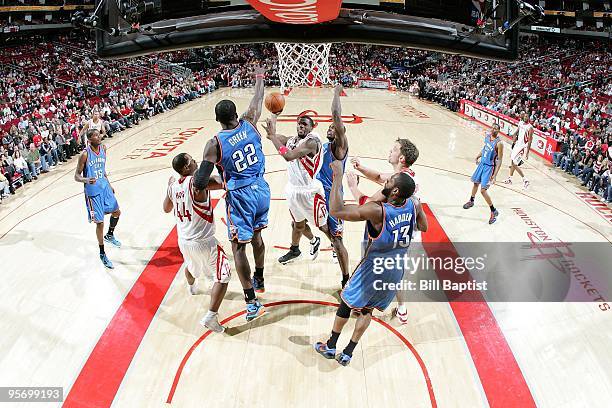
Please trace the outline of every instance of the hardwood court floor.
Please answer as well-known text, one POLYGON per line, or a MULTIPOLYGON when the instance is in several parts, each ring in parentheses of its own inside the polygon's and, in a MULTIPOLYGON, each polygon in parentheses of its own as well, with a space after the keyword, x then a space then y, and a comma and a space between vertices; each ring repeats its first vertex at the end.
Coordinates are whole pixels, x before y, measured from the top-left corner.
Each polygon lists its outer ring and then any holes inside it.
MULTIPOLYGON (((328 336, 335 310, 340 273, 327 250, 316 260, 282 266, 275 261, 289 244, 291 219, 284 200, 285 166, 269 141, 263 141, 273 198, 268 229, 263 234, 267 246, 265 303, 271 304, 268 314, 253 324, 244 324, 242 291, 235 275, 219 314, 230 328, 226 335, 208 334, 197 322, 207 309, 208 295, 189 296, 177 253, 172 217, 160 209, 175 153, 186 151, 199 160, 205 142, 219 129, 212 113, 217 100, 230 97, 244 111, 253 91, 225 89, 159 116, 106 142, 109 150, 108 170, 123 213, 115 234, 123 243, 122 249, 106 249, 116 269, 105 270, 98 259, 93 225, 87 224, 81 185, 73 182, 75 160, 54 170, 0 206, 0 313, 0 386, 63 386, 68 406, 158 407, 170 404, 179 407, 488 407, 604 407, 612 400, 612 325, 609 311, 601 311, 598 303, 473 303, 414 303, 409 306, 409 325, 399 326, 389 310, 378 317, 359 344, 349 368, 321 359, 312 349, 312 343, 328 336)), ((524 242, 534 226, 556 240, 611 243, 612 224, 579 197, 577 184, 533 155, 524 167, 532 183, 529 190, 499 184, 490 190, 501 217, 494 226, 487 225, 488 209, 479 195, 471 211, 460 208, 469 196, 473 159, 481 148, 484 129, 446 110, 399 93, 371 90, 349 90, 342 99, 351 156, 360 156, 365 165, 386 170, 388 152, 397 137, 409 137, 421 152, 415 167, 423 197, 437 223, 426 239, 459 242, 524 242)), ((332 98, 332 89, 295 90, 289 95, 279 132, 293 134, 295 114, 308 110, 320 121, 318 132, 324 137, 332 98)), ((347 224, 345 238, 353 267, 359 260, 362 223, 347 224)), ((217 236, 230 254, 224 223, 224 201, 220 199, 216 211, 217 236)), ((500 181, 508 175, 509 149, 507 143, 500 181)), ((352 320, 338 342, 344 346, 352 329, 352 320)), ((375 192, 375 184, 363 182, 366 192, 375 192)))

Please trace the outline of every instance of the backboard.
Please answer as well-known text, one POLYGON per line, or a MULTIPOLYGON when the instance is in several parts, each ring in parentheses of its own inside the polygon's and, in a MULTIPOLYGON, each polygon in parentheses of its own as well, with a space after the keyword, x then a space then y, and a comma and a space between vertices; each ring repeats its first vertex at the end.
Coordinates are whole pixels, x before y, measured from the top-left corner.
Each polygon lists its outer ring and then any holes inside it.
POLYGON ((101 58, 129 57, 153 52, 222 44, 268 42, 325 43, 348 42, 410 47, 493 59, 508 60, 516 58, 518 42, 518 25, 511 27, 512 20, 520 15, 520 0, 287 0, 153 0, 149 1, 99 0, 98 27, 97 50, 101 58))

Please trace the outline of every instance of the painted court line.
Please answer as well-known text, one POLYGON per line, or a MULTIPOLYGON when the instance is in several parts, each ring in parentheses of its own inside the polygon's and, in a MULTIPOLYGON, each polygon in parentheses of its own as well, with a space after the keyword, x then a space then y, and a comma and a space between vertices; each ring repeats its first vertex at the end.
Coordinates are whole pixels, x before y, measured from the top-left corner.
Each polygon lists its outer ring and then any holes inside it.
MULTIPOLYGON (((468 347, 488 401, 490 408, 522 408, 537 407, 518 364, 492 312, 480 292, 472 292, 468 294, 470 301, 455 302, 451 301, 449 303, 468 347)), ((429 226, 428 232, 422 234, 424 248, 430 257, 435 253, 457 258, 459 255, 447 235, 429 207, 425 203, 423 207, 427 215, 429 226)), ((436 270, 439 279, 447 279, 457 282, 466 282, 473 279, 468 271, 459 276, 451 269, 445 270, 436 270)), ((460 294, 446 291, 447 296, 451 299, 460 294)))
POLYGON ((130 364, 150 324, 178 271, 183 261, 178 246, 177 228, 173 228, 147 265, 129 292, 92 351, 65 400, 63 407, 106 407, 110 406, 130 364))
MULTIPOLYGON (((417 362, 422 372, 426 385, 431 405, 432 408, 437 408, 437 403, 429 373, 423 360, 414 346, 398 331, 390 325, 376 317, 372 316, 372 320, 380 324, 392 333, 410 350, 417 362)), ((197 339, 190 349, 186 353, 181 362, 177 370, 170 390, 166 401, 168 404, 172 403, 182 372, 186 364, 194 351, 213 331, 207 330, 201 337, 197 339)), ((268 303, 264 305, 267 308, 291 304, 310 304, 328 306, 337 308, 340 304, 325 301, 309 300, 287 300, 268 303)), ((243 310, 223 320, 220 324, 225 325, 236 318, 243 315, 247 312, 243 310)))
MULTIPOLYGON (((88 358, 66 398, 64 407, 106 407, 110 406, 142 340, 182 263, 182 258, 178 249, 176 229, 173 229, 148 264, 120 306, 88 358)), ((491 408, 520 407, 535 407, 534 401, 512 352, 491 311, 480 294, 476 293, 472 302, 449 302, 472 357, 491 408)), ((459 256, 448 237, 428 206, 424 205, 429 221, 429 231, 423 235, 423 244, 426 250, 431 243, 446 243, 455 256, 459 256)), ((436 406, 432 385, 424 363, 416 351, 410 348, 424 373, 432 406, 436 406)), ((440 278, 455 272, 441 270, 436 272, 440 278)), ((242 312, 226 318, 230 320, 239 316, 242 312)), ((205 333, 194 346, 207 337, 205 333)), ((325 302, 309 301, 313 303, 328 304, 325 302)), ((177 378, 170 396, 176 388, 177 378)), ((219 200, 213 200, 214 207, 219 200)), ((286 301, 277 304, 296 302, 286 301)), ((397 330, 391 330, 397 336, 397 330)))

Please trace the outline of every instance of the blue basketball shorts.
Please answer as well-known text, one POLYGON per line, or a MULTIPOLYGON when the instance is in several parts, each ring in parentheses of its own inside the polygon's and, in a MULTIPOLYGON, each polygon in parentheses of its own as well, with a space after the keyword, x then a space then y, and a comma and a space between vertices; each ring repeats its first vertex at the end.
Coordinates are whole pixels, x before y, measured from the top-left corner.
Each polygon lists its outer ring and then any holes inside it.
POLYGON ((255 231, 260 230, 267 227, 268 221, 268 214, 271 198, 269 185, 262 177, 251 184, 242 188, 228 191, 225 198, 226 204, 227 218, 228 236, 231 241, 236 240, 241 243, 250 242, 255 231))
POLYGON ((326 205, 327 209, 328 216, 327 220, 327 224, 329 231, 332 236, 342 237, 343 232, 344 224, 343 220, 337 218, 330 215, 330 190, 324 187, 326 205))
POLYGON ((107 185, 100 194, 92 196, 85 195, 86 206, 88 214, 88 218, 89 222, 100 223, 104 222, 104 215, 116 211, 119 207, 118 203, 110 185, 107 185))
POLYGON ((494 166, 480 163, 473 174, 471 179, 473 183, 480 184, 482 189, 488 189, 494 170, 494 166))

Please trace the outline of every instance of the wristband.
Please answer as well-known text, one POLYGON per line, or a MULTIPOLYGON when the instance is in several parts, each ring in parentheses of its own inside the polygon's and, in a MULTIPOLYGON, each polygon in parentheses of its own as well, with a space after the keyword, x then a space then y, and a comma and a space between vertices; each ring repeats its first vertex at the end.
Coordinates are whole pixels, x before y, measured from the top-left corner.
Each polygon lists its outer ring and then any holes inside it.
POLYGON ((281 146, 278 150, 278 152, 282 155, 283 155, 289 151, 289 149, 285 146, 281 146))

